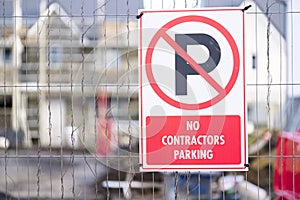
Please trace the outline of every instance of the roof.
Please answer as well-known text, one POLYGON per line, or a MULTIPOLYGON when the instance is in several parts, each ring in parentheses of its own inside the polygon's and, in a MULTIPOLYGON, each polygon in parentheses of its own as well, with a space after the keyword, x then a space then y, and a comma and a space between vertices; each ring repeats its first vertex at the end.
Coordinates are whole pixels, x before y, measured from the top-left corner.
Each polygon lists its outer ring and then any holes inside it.
MULTIPOLYGON (((37 22, 40 16, 40 4, 42 1, 46 3, 45 6, 46 8, 53 4, 59 4, 62 9, 65 13, 63 17, 69 16, 77 25, 80 29, 89 39, 94 40, 98 38, 99 26, 100 28, 99 22, 100 18, 96 18, 98 17, 100 12, 104 12, 100 0, 90 0, 86 1, 80 0, 19 0, 21 8, 23 20, 22 21, 24 27, 30 27, 37 22)), ((8 28, 13 26, 14 18, 14 6, 13 4, 14 0, 0 0, 0 31, 4 27, 8 28)))
POLYGON ((60 4, 56 3, 52 3, 52 4, 48 6, 48 8, 40 15, 43 16, 39 18, 31 27, 28 31, 28 35, 30 35, 37 36, 41 31, 44 25, 45 17, 52 16, 58 16, 63 24, 67 27, 69 27, 74 35, 75 36, 80 39, 82 35, 84 40, 83 39, 84 44, 89 44, 89 41, 86 36, 84 32, 78 26, 75 22, 75 21, 70 18, 70 17, 63 8, 61 8, 60 4))

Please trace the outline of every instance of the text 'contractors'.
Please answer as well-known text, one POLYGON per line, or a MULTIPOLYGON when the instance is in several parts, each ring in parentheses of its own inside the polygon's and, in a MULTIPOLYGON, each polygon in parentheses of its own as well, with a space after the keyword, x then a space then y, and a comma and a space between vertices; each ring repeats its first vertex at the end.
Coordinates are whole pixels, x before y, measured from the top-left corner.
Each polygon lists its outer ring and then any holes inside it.
POLYGON ((161 141, 163 145, 168 146, 181 146, 185 148, 183 149, 175 149, 173 153, 174 158, 175 160, 190 159, 213 159, 213 147, 217 145, 224 145, 225 143, 225 139, 224 135, 200 135, 196 136, 196 135, 191 136, 187 135, 175 135, 177 136, 170 135, 166 135, 162 137, 161 141), (205 149, 201 149, 202 145, 206 145, 205 149), (193 146, 193 149, 188 148, 193 146), (211 148, 207 148, 209 146, 211 146, 211 148), (197 149, 194 148, 196 147, 197 149))

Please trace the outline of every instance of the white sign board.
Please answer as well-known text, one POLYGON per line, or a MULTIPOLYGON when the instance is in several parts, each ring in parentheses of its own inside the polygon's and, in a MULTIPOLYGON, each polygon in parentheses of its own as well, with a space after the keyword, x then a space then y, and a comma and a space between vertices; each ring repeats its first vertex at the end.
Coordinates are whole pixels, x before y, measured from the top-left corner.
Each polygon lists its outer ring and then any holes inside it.
POLYGON ((222 8, 221 9, 187 10, 141 10, 139 22, 140 34, 139 42, 140 96, 140 159, 142 171, 189 170, 228 170, 243 171, 247 170, 247 149, 245 93, 244 56, 244 14, 241 9, 222 8))

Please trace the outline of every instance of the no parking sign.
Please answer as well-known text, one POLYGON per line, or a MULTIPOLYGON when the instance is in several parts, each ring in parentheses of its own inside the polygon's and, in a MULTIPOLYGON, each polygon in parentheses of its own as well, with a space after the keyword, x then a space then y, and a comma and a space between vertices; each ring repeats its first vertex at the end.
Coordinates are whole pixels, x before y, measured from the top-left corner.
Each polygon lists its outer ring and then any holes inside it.
POLYGON ((139 22, 140 34, 139 58, 140 94, 140 151, 141 171, 186 170, 229 170, 242 171, 247 170, 247 150, 245 94, 244 51, 244 15, 241 9, 233 9, 224 8, 220 9, 188 10, 141 10, 139 22))

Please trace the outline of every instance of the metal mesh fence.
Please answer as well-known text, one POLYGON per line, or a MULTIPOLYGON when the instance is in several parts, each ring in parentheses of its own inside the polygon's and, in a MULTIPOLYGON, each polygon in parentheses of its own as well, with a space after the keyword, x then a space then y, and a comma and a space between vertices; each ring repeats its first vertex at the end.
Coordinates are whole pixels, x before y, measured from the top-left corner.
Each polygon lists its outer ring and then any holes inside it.
POLYGON ((259 1, 237 0, 216 1, 208 0, 188 0, 182 1, 172 0, 146 1, 124 0, 0 0, 0 178, 0 199, 276 199, 300 199, 299 150, 299 89, 297 52, 298 48, 298 18, 300 6, 295 0, 269 0, 259 1), (245 13, 245 65, 247 108, 247 128, 249 163, 249 171, 245 172, 205 172, 201 171, 185 172, 139 172, 139 69, 138 52, 139 44, 138 9, 199 9, 209 7, 244 7, 252 5, 245 13))

